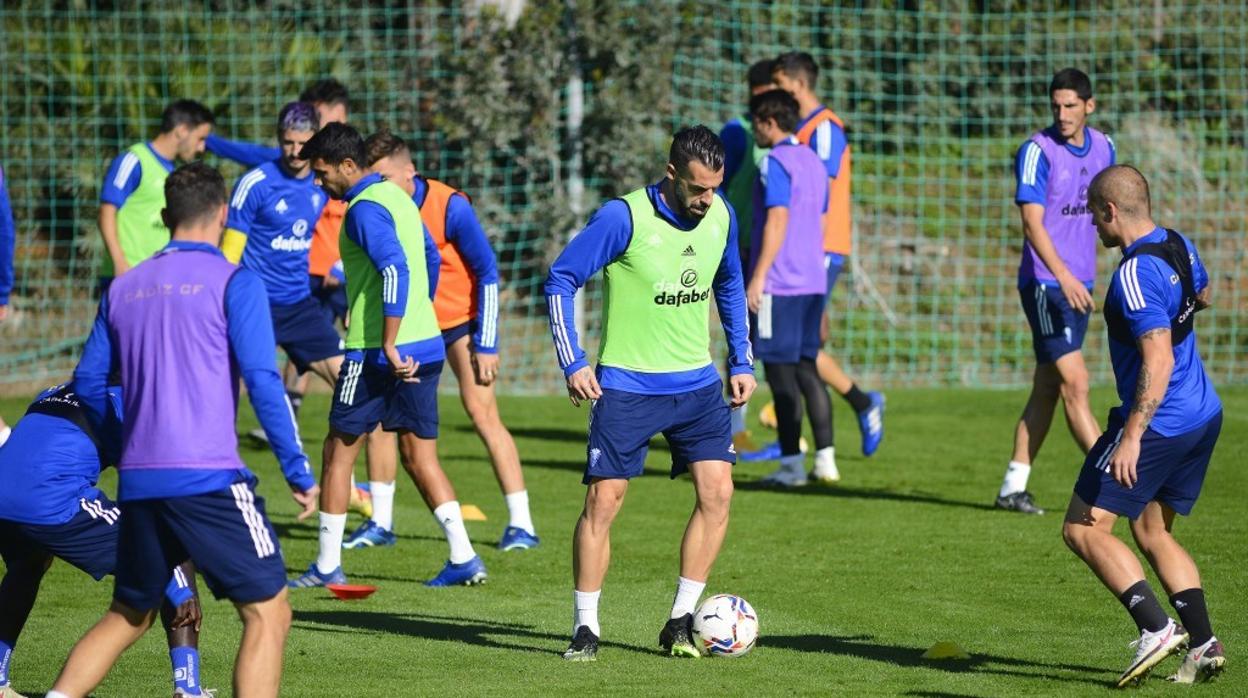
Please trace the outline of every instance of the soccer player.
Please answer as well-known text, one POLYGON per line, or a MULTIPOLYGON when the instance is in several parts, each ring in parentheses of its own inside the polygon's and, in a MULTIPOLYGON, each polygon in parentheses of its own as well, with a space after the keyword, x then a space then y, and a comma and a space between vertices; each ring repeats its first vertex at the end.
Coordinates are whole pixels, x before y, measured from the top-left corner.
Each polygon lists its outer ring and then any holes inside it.
POLYGON ((307 257, 311 242, 311 226, 319 217, 328 195, 316 184, 308 162, 299 158, 299 151, 319 128, 317 111, 309 103, 293 102, 284 106, 278 116, 277 129, 283 156, 243 174, 234 187, 222 248, 227 259, 257 273, 263 281, 268 295, 276 340, 300 373, 312 371, 332 386, 336 382, 343 355, 342 341, 332 323, 321 311, 311 292, 307 278, 307 257))
POLYGON ((162 249, 169 242, 169 231, 161 221, 161 211, 165 204, 164 184, 176 160, 191 161, 205 149, 205 141, 213 126, 213 115, 204 105, 190 100, 177 100, 163 111, 159 133, 151 142, 134 144, 111 162, 102 190, 98 222, 106 250, 101 270, 101 288, 106 289, 111 280, 162 249))
POLYGON ((1069 68, 1059 71, 1051 80, 1049 92, 1054 124, 1032 135, 1018 151, 1016 162, 1016 197, 1022 218, 1024 241, 1018 281, 1021 301, 1032 333, 1036 365, 1031 393, 1015 429, 1013 453, 994 504, 999 508, 1029 514, 1044 514, 1027 489, 1031 466, 1048 432, 1059 396, 1064 405, 1067 424, 1078 446, 1085 454, 1102 433, 1088 400, 1089 379, 1081 349, 1094 303, 1091 292, 1096 273, 1095 231, 1087 204, 1087 191, 1092 178, 1115 161, 1114 145, 1106 135, 1086 125, 1096 106, 1089 77, 1077 69, 1069 68))
MULTIPOLYGON (((499 416, 494 386, 499 370, 498 345, 498 272, 494 254, 467 195, 442 182, 418 175, 405 140, 385 130, 366 138, 365 146, 370 169, 402 188, 419 206, 424 224, 437 245, 441 261, 434 304, 449 363, 456 376, 462 404, 489 453, 493 468, 509 511, 509 522, 498 543, 501 550, 523 550, 539 545, 531 515, 519 457, 513 438, 499 416)), ((372 522, 366 522, 348 541, 347 546, 393 543, 389 522, 375 515, 372 522)), ((394 470, 386 474, 369 473, 375 511, 391 509, 382 496, 393 497, 394 470)))
POLYGON ((750 104, 756 144, 769 149, 756 178, 746 296, 751 315, 751 338, 756 357, 763 362, 775 405, 781 452, 779 468, 763 481, 788 487, 805 485, 808 479, 800 446, 803 397, 816 442, 814 477, 824 480, 839 480, 834 454, 831 402, 815 363, 821 345, 819 329, 827 294, 827 277, 823 263, 823 220, 829 198, 825 167, 814 151, 800 143, 793 135, 800 117, 798 103, 788 92, 776 89, 752 97, 750 104))
MULTIPOLYGON (((96 485, 102 465, 115 463, 121 437, 120 392, 109 389, 108 418, 101 429, 92 427, 72 386, 60 385, 41 392, 15 427, 11 441, 0 453, 0 555, 7 570, 0 584, 0 698, 21 698, 10 686, 9 668, 14 648, 33 607, 45 573, 56 556, 99 580, 115 572, 120 510, 96 485)), ((173 669, 175 698, 203 695, 199 679, 198 628, 201 619, 192 566, 186 562, 176 569, 166 588, 160 614, 167 636, 173 669)))
POLYGON ((737 242, 737 223, 731 207, 716 191, 723 182, 724 149, 719 138, 704 125, 680 129, 673 138, 664 179, 604 204, 555 260, 545 285, 552 333, 572 404, 591 401, 587 459, 583 480, 588 490, 574 536, 574 598, 573 639, 563 658, 574 661, 595 661, 599 640, 598 603, 610 556, 610 527, 623 502, 630 479, 642 474, 650 437, 663 432, 672 452, 672 478, 689 471, 697 500, 681 543, 680 573, 670 615, 659 636, 659 645, 673 656, 699 657, 691 636, 692 616, 726 532, 733 486, 731 468, 736 458, 731 437, 729 404, 724 401, 722 382, 709 354, 708 300, 713 293, 730 349, 731 407, 746 403, 755 387, 737 242), (574 293, 601 269, 605 283, 602 339, 597 371, 590 367, 575 333, 574 293))
POLYGON ((1086 202, 1103 246, 1122 248, 1123 258, 1113 275, 1103 306, 1120 406, 1111 411, 1107 429, 1087 454, 1066 513, 1062 534, 1067 544, 1122 603, 1141 632, 1133 662, 1118 680, 1118 687, 1140 680, 1166 656, 1179 651, 1190 639, 1190 649, 1173 681, 1189 683, 1206 679, 1222 671, 1226 662, 1222 645, 1213 634, 1198 569, 1190 556, 1171 534, 1176 514, 1189 515, 1199 494, 1222 424, 1222 407, 1199 355, 1193 317, 1209 303, 1208 274, 1191 240, 1152 221, 1148 183, 1136 169, 1126 166, 1109 166, 1092 180, 1086 202), (1134 539, 1165 588, 1182 624, 1170 619, 1157 600, 1138 559, 1111 530, 1120 515, 1129 518, 1134 539))
MULTIPOLYGON (((336 79, 328 78, 319 81, 311 85, 300 94, 298 101, 313 104, 318 114, 318 120, 321 125, 333 123, 347 123, 349 108, 349 94, 346 87, 336 79)), ((241 141, 232 141, 215 134, 210 134, 206 141, 206 149, 213 154, 252 168, 257 167, 281 158, 283 154, 280 144, 276 147, 241 141)))
MULTIPOLYGON (((725 150, 724 183, 721 187, 721 192, 734 209, 738 220, 746 223, 746 229, 739 236, 739 249, 742 267, 748 262, 750 240, 749 227, 753 219, 753 189, 761 161, 767 156, 768 148, 759 146, 753 136, 751 117, 747 110, 745 114, 729 121, 721 130, 719 135, 725 150)), ((772 80, 773 60, 756 61, 747 71, 747 83, 751 97, 776 88, 772 80)), ((735 447, 739 453, 755 451, 759 448, 752 438, 746 427, 748 404, 732 410, 732 428, 735 447)))
MULTIPOLYGON (((814 149, 826 166, 829 189, 828 211, 824 219, 824 245, 827 274, 827 292, 831 293, 852 247, 852 233, 850 192, 851 178, 851 157, 844 124, 840 118, 820 101, 815 92, 819 68, 809 53, 791 52, 781 55, 775 60, 772 77, 777 86, 793 95, 797 99, 802 116, 795 135, 800 142, 814 149)), ((820 350, 816 363, 822 380, 850 404, 856 413, 861 435, 861 448, 864 456, 871 456, 879 447, 883 438, 884 396, 878 392, 861 390, 828 352, 820 350)), ((821 342, 826 342, 828 325, 825 317, 821 322, 821 342)), ((816 473, 821 480, 833 481, 837 479, 831 469, 826 477, 816 473)))
POLYGON ((361 438, 379 426, 398 433, 401 460, 448 539, 450 557, 443 569, 426 586, 469 585, 485 581, 487 574, 468 537, 454 489, 439 464, 436 447, 438 425, 437 388, 445 353, 432 302, 439 261, 436 247, 423 225, 416 204, 402 188, 365 169, 365 141, 352 126, 330 123, 305 144, 299 156, 310 163, 320 184, 332 196, 349 203, 340 241, 349 297, 351 321, 346 341, 347 355, 336 386, 324 451, 318 559, 288 585, 301 589, 346 581, 341 558, 352 467, 361 446, 361 438))
MULTIPOLYGON (((4 170, 0 167, 0 323, 7 319, 9 310, 9 298, 14 279, 13 264, 15 248, 16 228, 8 195, 4 170)), ((11 434, 11 429, 0 416, 0 445, 4 444, 11 434)))
POLYGON ((48 698, 83 697, 100 682, 124 650, 143 635, 152 622, 171 562, 190 558, 215 595, 233 601, 244 624, 233 681, 233 695, 277 696, 279 689, 285 641, 292 617, 285 587, 285 570, 276 534, 255 491, 256 479, 239 458, 234 428, 241 375, 256 414, 267 431, 284 474, 304 518, 315 510, 318 489, 302 449, 274 360, 274 340, 264 284, 256 273, 229 263, 218 249, 227 214, 225 181, 215 169, 196 162, 174 171, 166 181, 163 220, 172 232, 172 241, 159 253, 115 281, 104 298, 75 375, 75 387, 92 420, 98 424, 105 413, 106 378, 114 366, 120 370, 124 419, 118 497, 121 513, 114 598, 108 613, 77 643, 48 698))

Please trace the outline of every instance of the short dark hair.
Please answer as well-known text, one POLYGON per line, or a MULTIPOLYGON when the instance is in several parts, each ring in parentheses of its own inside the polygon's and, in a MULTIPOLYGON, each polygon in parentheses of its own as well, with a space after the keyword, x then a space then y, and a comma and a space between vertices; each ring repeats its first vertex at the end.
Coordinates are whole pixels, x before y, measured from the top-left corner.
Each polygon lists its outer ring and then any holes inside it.
POLYGON ((724 167, 725 153, 723 144, 714 131, 703 125, 697 125, 682 128, 674 134, 669 153, 669 162, 679 170, 686 171, 690 162, 696 160, 713 171, 718 171, 724 167))
POLYGON ((286 130, 305 131, 317 131, 320 126, 319 115, 312 103, 301 101, 287 103, 279 113, 277 124, 277 132, 279 136, 286 130))
POLYGON ((796 99, 786 91, 779 89, 773 89, 755 96, 751 98, 749 105, 751 116, 759 120, 774 119, 778 127, 786 133, 793 133, 797 128, 800 118, 800 107, 796 99))
POLYGON ((368 137, 364 142, 367 164, 371 166, 380 160, 394 155, 401 152, 409 152, 409 146, 402 138, 386 129, 382 129, 368 137))
POLYGON ((182 225, 195 223, 201 219, 215 214, 226 201, 226 188, 224 178, 216 169, 201 161, 197 161, 180 167, 170 174, 164 183, 165 204, 162 214, 164 222, 171 231, 182 225))
POLYGON ((162 133, 169 133, 182 124, 195 128, 203 124, 213 124, 215 120, 211 110, 199 102, 192 100, 182 99, 169 104, 162 113, 160 131, 162 133))
POLYGON ((765 59, 756 62, 750 66, 747 72, 747 79, 748 85, 751 89, 771 84, 775 65, 775 61, 771 59, 765 59))
POLYGON ((773 73, 779 71, 791 78, 800 78, 804 80, 810 89, 814 89, 817 81, 819 69, 812 55, 808 53, 792 51, 783 53, 774 60, 773 73))
POLYGON ((1075 68, 1065 68, 1055 74, 1049 86, 1049 96, 1059 90, 1073 90, 1080 100, 1086 101, 1092 98, 1093 94, 1091 81, 1087 74, 1075 68))
POLYGON ((316 82, 303 91, 298 100, 315 104, 341 104, 349 107, 349 94, 345 85, 333 78, 327 78, 316 82))
POLYGON ((364 139, 358 131, 349 125, 340 123, 330 123, 320 130, 301 148, 298 158, 310 162, 319 159, 330 165, 339 165, 349 158, 360 167, 365 167, 365 154, 364 139))

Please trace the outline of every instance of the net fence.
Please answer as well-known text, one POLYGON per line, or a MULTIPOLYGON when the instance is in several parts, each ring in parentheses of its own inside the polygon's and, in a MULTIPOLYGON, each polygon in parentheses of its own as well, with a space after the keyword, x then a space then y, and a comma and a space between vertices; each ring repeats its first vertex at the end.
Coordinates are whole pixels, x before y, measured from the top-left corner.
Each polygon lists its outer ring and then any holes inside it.
MULTIPOLYGON (((847 124, 854 161, 852 192, 855 250, 831 302, 832 350, 862 382, 877 385, 1016 385, 1029 381, 1034 359, 1015 284, 1022 229, 1013 199, 1013 155, 1026 136, 1050 123, 1046 86, 1055 70, 1074 65, 1093 76, 1098 107, 1090 123, 1114 136, 1119 161, 1137 165, 1151 180, 1157 221, 1193 236, 1213 277, 1216 307, 1199 321, 1202 352, 1215 382, 1243 382, 1248 376, 1246 224, 1244 136, 1248 110, 1248 7, 1238 2, 942 2, 826 3, 790 1, 726 3, 484 0, 469 2, 205 2, 193 4, 15 1, 0 7, 0 162, 17 223, 16 280, 9 318, 0 324, 0 393, 64 377, 71 371, 93 317, 99 263, 105 253, 96 222, 101 182, 110 160, 128 145, 154 136, 162 108, 174 98, 197 98, 216 112, 218 134, 269 144, 276 110, 316 79, 335 76, 351 90, 351 122, 366 132, 385 126, 409 138, 419 170, 469 192, 500 259, 501 336, 510 392, 555 392, 562 384, 549 339, 541 290, 548 266, 569 236, 603 200, 660 179, 671 130, 688 122, 718 126, 745 110, 747 65, 786 50, 809 50, 820 64, 820 96, 847 124)), ((1103 320, 1093 317, 1085 349, 1095 381, 1110 379, 1103 320)), ((594 281, 583 293, 587 350, 594 351, 601 287, 594 281)), ((1104 251, 1094 296, 1102 296, 1115 253, 1104 251)), ((232 182, 243 168, 206 155, 232 182)))

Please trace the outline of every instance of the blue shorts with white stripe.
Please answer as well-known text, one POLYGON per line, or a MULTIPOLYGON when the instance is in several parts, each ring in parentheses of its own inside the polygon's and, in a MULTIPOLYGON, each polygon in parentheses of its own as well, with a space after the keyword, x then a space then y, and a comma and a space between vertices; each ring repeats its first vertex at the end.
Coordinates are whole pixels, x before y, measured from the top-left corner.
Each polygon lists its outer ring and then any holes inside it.
POLYGON ((1025 282, 1019 289, 1020 299, 1032 332, 1034 353, 1039 364, 1051 363, 1068 353, 1081 350, 1088 326, 1090 313, 1082 313, 1072 309, 1056 281, 1032 281, 1025 282))
MULTIPOLYGON (((31 524, 0 520, 0 557, 11 570, 27 562, 40 562, 50 554, 84 571, 98 581, 114 572, 119 528, 118 523, 120 512, 117 505, 101 493, 95 492, 79 499, 79 511, 67 522, 53 525, 31 524)), ((166 569, 165 582, 169 579, 166 569)))
POLYGON ((1074 491, 1085 503, 1133 519, 1137 518, 1151 501, 1159 501, 1184 516, 1190 513, 1199 495, 1222 424, 1222 412, 1218 413, 1199 427, 1173 437, 1165 437, 1149 428, 1142 437, 1136 469, 1137 480, 1131 488, 1124 487, 1112 475, 1111 460, 1121 438, 1124 421, 1115 409, 1110 415, 1107 429, 1089 452, 1077 480, 1074 491))
POLYGON ((270 599, 286 587, 286 571, 276 533, 266 515, 263 498, 255 494, 255 478, 233 483, 229 488, 204 494, 177 498, 126 501, 121 503, 120 533, 116 551, 117 566, 114 599, 132 608, 145 611, 159 607, 164 600, 170 569, 190 558, 216 598, 226 598, 236 603, 250 603, 270 599))
POLYGON ((341 433, 356 436, 370 433, 380 423, 386 431, 409 431, 421 439, 435 439, 438 434, 438 415, 437 390, 444 361, 421 362, 416 373, 417 382, 404 382, 394 376, 388 364, 380 365, 364 358, 349 354, 342 365, 336 385, 329 420, 332 429, 341 433))

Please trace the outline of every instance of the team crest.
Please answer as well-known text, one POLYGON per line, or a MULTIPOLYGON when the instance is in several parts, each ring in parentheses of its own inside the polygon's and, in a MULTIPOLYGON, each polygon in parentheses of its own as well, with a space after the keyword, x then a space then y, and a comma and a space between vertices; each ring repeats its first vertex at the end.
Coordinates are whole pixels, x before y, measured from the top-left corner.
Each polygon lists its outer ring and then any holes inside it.
POLYGON ((283 198, 278 201, 275 207, 276 213, 282 214, 286 212, 289 207, 283 198))

